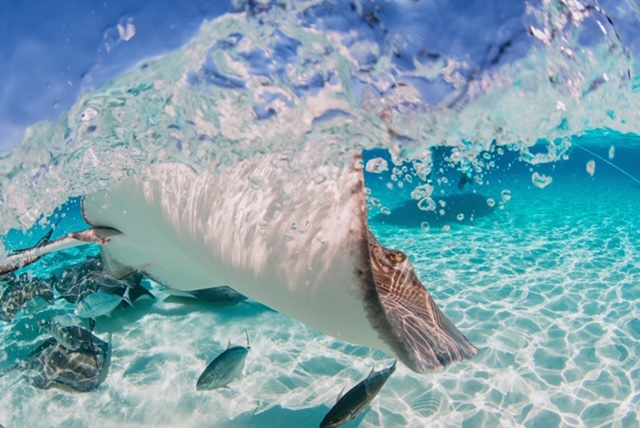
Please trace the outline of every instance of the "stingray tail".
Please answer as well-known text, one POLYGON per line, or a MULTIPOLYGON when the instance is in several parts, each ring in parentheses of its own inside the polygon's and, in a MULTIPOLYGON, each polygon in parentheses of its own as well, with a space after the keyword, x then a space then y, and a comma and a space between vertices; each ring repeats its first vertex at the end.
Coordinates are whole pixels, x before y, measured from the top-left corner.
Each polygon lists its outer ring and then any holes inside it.
POLYGON ((108 243, 112 236, 121 234, 117 229, 97 227, 80 232, 71 233, 65 237, 49 243, 50 234, 47 235, 47 239, 38 243, 35 247, 12 254, 0 262, 0 275, 4 275, 33 264, 45 255, 51 253, 79 246, 90 244, 98 244, 102 245, 108 243))

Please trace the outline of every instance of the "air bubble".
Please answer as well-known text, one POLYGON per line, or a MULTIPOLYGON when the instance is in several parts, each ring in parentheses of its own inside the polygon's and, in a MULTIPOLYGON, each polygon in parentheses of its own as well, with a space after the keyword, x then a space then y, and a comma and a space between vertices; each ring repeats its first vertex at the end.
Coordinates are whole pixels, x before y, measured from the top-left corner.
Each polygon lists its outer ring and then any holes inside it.
POLYGON ((596 165, 594 160, 591 160, 587 162, 586 166, 586 170, 589 175, 592 176, 595 174, 595 169, 596 165))
POLYGON ((429 197, 425 197, 420 200, 417 205, 420 210, 427 211, 435 211, 436 207, 435 201, 431 198, 429 197))
POLYGON ((425 221, 421 223, 421 227, 422 231, 426 233, 429 232, 430 228, 430 226, 428 222, 425 221))
POLYGON ((390 215, 391 213, 390 209, 386 207, 382 207, 380 211, 383 215, 390 215))
POLYGON ((422 185, 418 186, 412 191, 411 196, 414 200, 420 200, 424 198, 430 197, 434 189, 434 187, 430 185, 426 184, 427 185, 422 185))
POLYGON ((445 215, 445 211, 444 209, 440 209, 438 212, 440 216, 444 216, 445 215))
POLYGON ((552 181, 552 177, 547 176, 539 174, 538 172, 534 172, 532 176, 532 183, 537 187, 542 189, 543 188, 547 187, 552 181))
POLYGON ((446 177, 442 177, 441 182, 444 184, 448 184, 449 181, 448 180, 446 177))
POLYGON ((611 146, 609 150, 608 155, 609 159, 613 159, 615 155, 615 150, 614 146, 611 146))
POLYGON ((449 225, 445 225, 442 228, 442 230, 443 232, 447 232, 451 231, 451 226, 449 225))
POLYGON ((496 204, 495 200, 492 198, 488 198, 486 202, 489 207, 493 208, 496 204))
POLYGON ((502 201, 507 202, 510 200, 511 200, 511 194, 510 190, 506 189, 501 192, 502 200, 502 201))
POLYGON ((386 186, 389 190, 393 190, 393 183, 389 182, 387 182, 386 186))
POLYGON ((464 220, 464 214, 460 213, 456 216, 456 217, 458 221, 460 221, 464 220))
POLYGON ((428 179, 431 173, 431 168, 427 165, 423 163, 414 163, 414 169, 416 174, 421 181, 426 182, 428 179))
POLYGON ((366 164, 366 171, 370 173, 381 173, 387 171, 388 171, 388 164, 386 160, 382 158, 373 158, 375 159, 370 159, 366 164))

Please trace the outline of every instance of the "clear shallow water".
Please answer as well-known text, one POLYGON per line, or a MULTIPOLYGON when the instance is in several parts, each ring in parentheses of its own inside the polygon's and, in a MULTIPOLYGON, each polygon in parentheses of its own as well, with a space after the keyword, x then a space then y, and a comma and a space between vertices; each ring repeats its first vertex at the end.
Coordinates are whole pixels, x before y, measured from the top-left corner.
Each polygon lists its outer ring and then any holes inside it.
MULTIPOLYGON (((639 325, 636 315, 640 309, 640 267, 637 263, 640 240, 638 229, 640 193, 635 183, 606 165, 593 177, 588 175, 580 158, 555 174, 553 184, 543 190, 532 186, 529 175, 513 173, 498 183, 464 189, 498 199, 505 189, 512 195, 503 208, 467 224, 457 221, 443 223, 450 231, 434 227, 426 233, 419 225, 386 225, 372 220, 371 228, 385 246, 401 248, 411 256, 419 276, 452 321, 481 349, 478 357, 434 373, 418 375, 401 366, 367 413, 359 419, 359 426, 541 426, 633 426, 638 423, 639 325)), ((159 425, 226 426, 233 419, 234 426, 309 426, 310 421, 320 421, 343 385, 360 381, 373 365, 388 361, 384 354, 338 343, 252 301, 230 307, 168 296, 153 283, 148 283, 159 300, 140 300, 134 308, 117 311, 112 319, 100 318, 95 329, 100 338, 112 335, 113 354, 107 379, 96 391, 86 394, 36 390, 22 379, 21 372, 11 372, 0 378, 6 398, 0 406, 7 427, 35 424, 46 414, 51 425, 91 426, 94 420, 121 426, 159 425), (243 343, 245 329, 251 332, 251 347, 244 378, 223 391, 196 392, 194 382, 212 357, 226 348, 227 341, 243 343)), ((74 263, 84 254, 74 252, 63 262, 54 258, 47 264, 74 263)), ((16 326, 4 324, 5 343, 13 341, 7 333, 16 326)), ((373 191, 382 200, 391 195, 373 191)), ((626 154, 636 160, 637 150, 626 154)))
MULTIPOLYGON (((300 160, 300 165, 290 165, 292 180, 313 179, 312 165, 349 162, 342 153, 373 147, 389 147, 395 156, 434 162, 434 195, 452 198, 463 193, 464 220, 428 220, 430 231, 408 215, 370 224, 383 244, 409 253, 420 276, 444 312, 481 351, 476 358, 431 374, 417 375, 400 366, 369 410, 358 421, 361 426, 637 426, 639 422, 638 308, 639 184, 574 145, 582 146, 607 159, 609 146, 617 147, 612 162, 637 177, 638 139, 596 129, 635 130, 636 90, 634 69, 635 59, 582 38, 596 17, 562 27, 560 17, 548 27, 561 28, 572 48, 589 47, 579 60, 562 58, 563 43, 547 45, 530 36, 514 37, 518 55, 469 77, 472 66, 460 65, 460 82, 470 82, 462 101, 447 107, 464 85, 446 85, 445 59, 431 68, 414 70, 395 55, 388 41, 419 34, 399 31, 402 21, 389 15, 407 6, 400 3, 377 16, 392 31, 385 36, 369 12, 320 3, 318 7, 297 9, 296 19, 276 8, 253 18, 238 14, 205 26, 193 43, 179 52, 142 66, 103 89, 88 94, 57 122, 36 125, 3 164, 3 228, 28 225, 72 196, 107 187, 116 179, 134 173, 143 174, 148 164, 179 160, 198 170, 226 171, 238 160, 263 151, 277 151, 300 160), (484 182, 456 189, 461 158, 476 162, 484 182), (588 136, 529 148, 539 137, 551 140, 596 128, 588 136), (455 146, 457 161, 443 163, 440 153, 427 150, 434 145, 455 146), (494 211, 470 221, 469 214, 490 197, 497 203, 494 211), (490 148, 493 138, 506 154, 485 159, 479 148, 490 148), (542 190, 532 183, 533 172, 550 176, 554 181, 542 190), (437 78, 418 82, 409 78, 435 71, 437 78), (596 66, 588 76, 583 67, 591 55, 596 66), (597 163, 593 178, 585 168, 590 159, 597 163), (593 80, 605 70, 613 77, 610 81, 593 80), (561 69, 562 82, 544 77, 561 69), (392 120, 380 112, 390 106, 392 120)), ((85 394, 33 389, 17 370, 0 377, 4 397, 0 405, 0 422, 7 427, 40 424, 80 426, 94 425, 229 426, 300 426, 317 425, 344 385, 362 380, 374 364, 385 365, 388 359, 378 352, 338 343, 253 302, 224 307, 168 296, 148 281, 158 300, 141 300, 135 307, 98 320, 95 332, 105 340, 111 335, 113 353, 108 377, 96 391, 85 394), (232 342, 244 343, 244 330, 253 331, 245 378, 227 391, 195 392, 195 381, 210 359, 232 342)), ((367 176, 372 195, 391 210, 410 198, 416 176, 401 189, 385 174, 367 176)), ((21 324, 2 324, 3 343, 12 356, 11 345, 32 346, 36 334, 21 324)), ((78 227, 77 212, 69 211, 55 234, 78 227)), ((87 253, 73 251, 68 259, 43 260, 44 264, 74 264, 87 253)), ((420 43, 414 40, 403 57, 416 58, 420 43)), ((449 62, 457 57, 456 49, 439 46, 449 62)), ((522 23, 506 28, 506 39, 522 30, 522 23)), ((560 8, 557 16, 569 16, 572 10, 560 8)), ((27 243, 12 237, 17 247, 27 243)))

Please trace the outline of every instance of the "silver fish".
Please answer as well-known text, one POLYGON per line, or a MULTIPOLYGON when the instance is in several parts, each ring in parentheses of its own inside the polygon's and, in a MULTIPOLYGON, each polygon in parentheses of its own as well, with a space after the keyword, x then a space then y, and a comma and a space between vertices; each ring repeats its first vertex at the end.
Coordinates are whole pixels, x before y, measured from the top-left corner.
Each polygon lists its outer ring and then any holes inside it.
POLYGON ((241 376, 250 347, 251 346, 230 346, 209 364, 199 378, 196 385, 196 389, 200 391, 213 389, 225 386, 235 379, 241 376))
POLYGON ((134 306, 128 295, 129 289, 127 288, 124 295, 120 296, 112 293, 100 292, 93 294, 80 301, 76 307, 74 313, 81 318, 96 318, 103 315, 111 316, 112 311, 124 300, 131 306, 134 306))
POLYGON ((388 379, 394 373, 396 366, 396 361, 389 367, 376 372, 372 369, 367 378, 357 384, 343 395, 339 397, 336 403, 325 416, 320 425, 320 428, 337 428, 356 418, 367 408, 383 387, 388 379))
POLYGON ((93 336, 91 332, 77 325, 65 325, 52 321, 47 327, 47 329, 54 339, 60 344, 69 350, 74 351, 80 349, 83 345, 86 346, 90 344, 93 338, 93 336))

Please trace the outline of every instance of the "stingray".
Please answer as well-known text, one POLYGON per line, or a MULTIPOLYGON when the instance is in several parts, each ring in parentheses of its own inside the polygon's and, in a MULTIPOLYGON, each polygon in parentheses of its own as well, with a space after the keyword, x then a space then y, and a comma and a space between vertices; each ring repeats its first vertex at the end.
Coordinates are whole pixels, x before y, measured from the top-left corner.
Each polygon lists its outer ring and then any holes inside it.
MULTIPOLYGON (((380 350, 396 358, 414 371, 426 372, 475 355, 478 351, 446 317, 418 278, 407 256, 403 252, 384 248, 369 231, 362 169, 357 161, 345 167, 325 166, 313 171, 315 180, 294 180, 286 168, 277 167, 278 157, 266 155, 257 161, 241 161, 223 175, 196 172, 188 166, 177 163, 154 164, 141 176, 127 177, 107 191, 85 196, 82 201, 84 218, 93 228, 27 251, 24 257, 90 243, 99 244, 105 266, 116 279, 138 271, 166 287, 179 291, 191 291, 225 284, 242 294, 339 340, 380 350)), ((19 254, 0 263, 4 271, 25 264, 19 254)))
POLYGON ((48 281, 33 277, 27 274, 23 274, 17 277, 12 277, 8 282, 0 299, 0 320, 7 322, 12 321, 18 312, 35 299, 41 298, 50 304, 54 304, 53 285, 48 281))
POLYGON ((24 367, 28 370, 26 376, 27 380, 37 388, 46 389, 52 386, 60 386, 83 392, 94 390, 105 378, 109 360, 110 344, 93 335, 92 340, 84 343, 79 349, 75 350, 68 349, 53 338, 48 339, 31 354, 24 367))
POLYGON ((141 284, 144 276, 138 272, 131 274, 120 280, 113 277, 108 271, 104 270, 102 262, 92 258, 83 264, 76 266, 72 269, 64 272, 60 277, 55 279, 54 285, 60 296, 69 302, 74 304, 79 302, 85 298, 100 291, 115 294, 122 297, 127 289, 129 289, 129 298, 135 302, 140 298, 146 296, 154 299, 154 295, 141 284))

